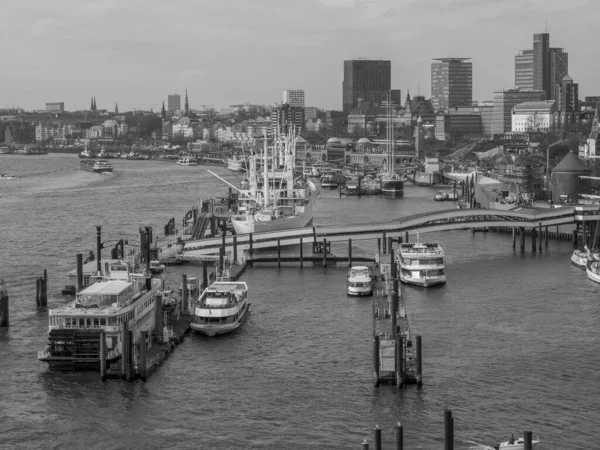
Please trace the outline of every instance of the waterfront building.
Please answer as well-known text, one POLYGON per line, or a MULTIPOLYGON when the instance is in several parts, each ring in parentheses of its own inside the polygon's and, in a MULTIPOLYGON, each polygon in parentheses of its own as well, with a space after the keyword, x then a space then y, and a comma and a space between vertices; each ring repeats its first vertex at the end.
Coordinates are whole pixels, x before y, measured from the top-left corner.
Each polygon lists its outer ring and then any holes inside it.
POLYGON ((98 139, 103 137, 103 129, 102 125, 95 125, 90 127, 85 130, 85 138, 90 139, 98 139))
POLYGON ((437 111, 455 107, 472 105, 472 63, 467 61, 471 58, 439 58, 434 60, 431 65, 431 99, 434 109, 437 111))
POLYGON ((501 135, 512 130, 512 110, 517 104, 530 101, 541 101, 546 100, 546 95, 545 91, 539 90, 530 90, 511 89, 507 90, 499 90, 494 92, 494 100, 492 126, 492 131, 493 135, 501 135))
POLYGON ((300 132, 304 127, 305 123, 304 108, 295 107, 288 104, 284 104, 274 109, 271 113, 271 129, 274 133, 277 129, 281 133, 286 133, 293 127, 296 133, 300 132))
POLYGON ((388 99, 389 92, 391 88, 391 62, 388 60, 357 59, 359 60, 348 60, 344 61, 344 77, 342 86, 343 96, 343 108, 344 112, 348 113, 359 104, 359 99, 380 104, 388 99))
POLYGON ((533 90, 533 50, 521 50, 515 56, 515 88, 523 90, 533 90))
POLYGON ((538 101, 521 103, 514 106, 512 112, 512 121, 511 128, 512 132, 541 133, 555 132, 555 125, 556 103, 553 99, 546 101, 538 101))
POLYGON ((591 182, 589 178, 580 178, 583 177, 589 177, 592 173, 592 169, 585 164, 573 151, 570 151, 552 171, 553 184, 552 197, 555 204, 570 204, 577 203, 578 194, 591 194, 591 182))
POLYGON ((47 142, 51 140, 55 141, 58 140, 65 140, 73 136, 76 126, 72 124, 63 124, 65 123, 58 124, 38 122, 35 128, 35 140, 39 143, 47 142))
POLYGON ((460 107, 452 108, 445 112, 438 112, 435 124, 435 135, 436 139, 441 140, 468 139, 474 139, 481 138, 483 134, 483 128, 481 111, 479 107, 460 107))
POLYGON ((296 89, 283 90, 283 104, 287 104, 293 107, 304 108, 305 106, 305 95, 304 90, 296 89))
POLYGON ((51 112, 57 112, 61 113, 64 112, 64 102, 49 102, 51 103, 46 103, 46 111, 51 112))
POLYGON ((181 110, 181 96, 176 93, 174 94, 167 95, 167 112, 171 113, 176 112, 181 110))

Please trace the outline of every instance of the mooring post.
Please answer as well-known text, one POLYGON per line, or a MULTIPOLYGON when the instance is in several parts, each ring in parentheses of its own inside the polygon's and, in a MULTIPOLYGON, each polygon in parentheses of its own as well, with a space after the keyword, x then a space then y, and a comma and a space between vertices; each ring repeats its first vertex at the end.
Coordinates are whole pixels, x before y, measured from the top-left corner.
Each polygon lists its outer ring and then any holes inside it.
POLYGON ((418 386, 422 386, 422 347, 421 336, 417 334, 416 339, 416 356, 415 354, 416 362, 416 381, 418 386))
POLYGON ((154 330, 156 335, 159 339, 159 341, 162 341, 163 329, 163 314, 162 307, 163 301, 162 293, 155 296, 155 311, 154 330))
POLYGON ((533 442, 532 437, 532 431, 524 431, 524 450, 532 450, 532 446, 533 442))
POLYGON ((516 246, 516 227, 513 226, 512 229, 513 244, 513 248, 517 247, 516 246))
POLYGON ((586 223, 584 218, 582 221, 581 229, 582 227, 582 240, 583 238, 582 246, 588 245, 587 244, 587 236, 586 223))
POLYGON ((405 231, 404 240, 405 243, 409 243, 409 232, 407 231, 405 231))
POLYGON ((0 327, 9 327, 9 297, 5 287, 4 281, 0 279, 0 327))
POLYGON ((520 227, 521 242, 520 246, 520 250, 523 251, 525 250, 525 229, 524 227, 520 227))
POLYGON ((381 254, 381 238, 378 238, 377 240, 377 244, 378 254, 381 254))
POLYGON ((82 254, 80 253, 76 255, 76 279, 75 292, 78 293, 83 287, 83 261, 82 254))
POLYGON ((121 324, 121 331, 120 329, 121 335, 121 378, 126 380, 127 356, 128 346, 127 342, 128 336, 127 322, 123 321, 121 324))
POLYGON ((189 311, 188 300, 188 294, 189 296, 188 287, 187 276, 186 274, 182 274, 182 308, 183 312, 187 313, 189 311))
POLYGON ((404 340, 402 335, 396 335, 395 342, 395 358, 396 380, 396 384, 397 388, 402 388, 404 385, 404 357, 403 344, 404 340))
POLYGON ((545 245, 547 248, 548 243, 548 239, 549 235, 548 226, 545 226, 545 232, 544 230, 545 240, 545 245))
POLYGON ((300 237, 300 266, 302 269, 303 265, 303 239, 304 238, 300 237))
POLYGON ((101 257, 102 259, 101 252, 102 247, 101 238, 101 229, 102 227, 97 225, 96 227, 97 231, 97 235, 96 246, 97 247, 96 252, 97 270, 99 276, 101 272, 101 257))
POLYGON ((452 412, 449 407, 445 407, 444 414, 444 450, 453 450, 453 421, 452 412))
POLYGON ((395 429, 396 441, 396 445, 395 450, 403 450, 403 427, 399 421, 396 425, 395 429))
POLYGON ((388 251, 391 251, 393 248, 393 239, 392 237, 388 237, 387 239, 388 241, 387 245, 388 251))
POLYGON ((215 216, 213 215, 212 214, 210 218, 210 222, 211 236, 213 236, 214 237, 216 233, 215 220, 215 216))
POLYGON ((369 445, 366 439, 364 439, 361 445, 361 450, 369 450, 369 445))
POLYGON ((99 351, 100 363, 100 368, 101 380, 102 382, 106 381, 106 369, 107 371, 106 362, 106 342, 105 331, 101 329, 99 340, 100 347, 99 351))
POLYGON ((219 249, 219 266, 218 270, 222 275, 224 268, 224 247, 222 244, 219 249))
POLYGON ((151 275, 150 267, 151 265, 151 254, 152 232, 152 227, 147 226, 145 227, 146 233, 146 260, 145 258, 146 264, 146 272, 150 277, 151 275))
POLYGON ((577 248, 578 246, 578 239, 577 230, 573 230, 572 233, 572 240, 573 248, 577 248))
POLYGON ((380 339, 379 335, 375 334, 373 342, 373 359, 374 381, 374 386, 377 387, 379 386, 379 343, 380 339))
POLYGON ((252 258, 253 255, 253 233, 249 233, 249 253, 252 258))
POLYGON ((374 446, 375 450, 381 450, 381 429, 377 424, 374 429, 374 446))
POLYGON ((207 266, 208 262, 207 261, 203 261, 202 264, 202 279, 203 277, 202 286, 202 291, 204 291, 208 286, 208 277, 207 266))
POLYGON ((538 232, 539 248, 540 253, 542 250, 542 224, 540 221, 538 227, 539 228, 538 232))
POLYGON ((385 254, 388 252, 387 243, 386 233, 387 232, 383 231, 382 239, 383 249, 383 254, 385 254))
POLYGON ((280 270, 281 266, 281 245, 280 238, 277 238, 277 257, 278 267, 280 270))
POLYGON ((348 239, 348 261, 349 267, 352 267, 352 239, 348 239))
POLYGON ((233 263, 236 264, 237 264, 238 259, 237 256, 237 235, 233 235, 233 263))
POLYGON ((536 251, 536 239, 537 231, 535 227, 534 226, 531 230, 531 240, 532 252, 535 253, 536 251))
POLYGON ((140 359, 138 365, 138 371, 140 379, 144 382, 146 382, 147 376, 146 355, 147 351, 148 331, 141 331, 140 342, 140 359))
POLYGON ((323 267, 327 267, 327 241, 325 237, 323 240, 323 267))
POLYGON ((128 345, 127 360, 126 377, 126 381, 130 382, 134 380, 134 376, 133 355, 134 340, 133 331, 129 330, 127 331, 128 337, 127 341, 128 345))
POLYGON ((394 256, 394 250, 389 248, 390 254, 390 263, 392 282, 392 290, 390 310, 391 310, 392 339, 396 337, 396 319, 398 304, 398 291, 399 287, 398 283, 397 268, 394 256))

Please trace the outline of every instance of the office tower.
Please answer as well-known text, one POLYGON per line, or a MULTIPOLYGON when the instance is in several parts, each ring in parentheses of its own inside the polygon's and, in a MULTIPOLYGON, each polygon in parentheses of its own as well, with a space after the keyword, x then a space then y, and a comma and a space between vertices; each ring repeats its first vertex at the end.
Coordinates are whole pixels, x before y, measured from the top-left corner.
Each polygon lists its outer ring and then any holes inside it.
POLYGON ((64 102, 49 102, 51 103, 46 103, 46 111, 57 112, 64 112, 64 102))
POLYGON ((512 110, 517 104, 526 102, 546 100, 546 93, 542 90, 527 90, 511 89, 509 90, 500 90, 494 92, 494 100, 492 126, 492 131, 493 135, 503 134, 510 131, 512 127, 512 110))
POLYGON ((360 59, 344 61, 344 77, 342 86, 343 94, 343 111, 348 112, 358 105, 358 99, 371 101, 379 105, 388 99, 389 92, 391 88, 391 62, 388 60, 379 60, 360 59))
POLYGON ((181 109, 181 96, 178 94, 172 94, 167 96, 167 111, 169 112, 180 111, 181 109))
POLYGON ((577 119, 575 114, 579 109, 578 84, 573 82, 573 80, 568 74, 563 77, 559 86, 557 99, 559 115, 559 127, 566 131, 572 129, 575 124, 577 119))
POLYGON ((533 50, 523 50, 515 55, 515 88, 523 90, 533 90, 533 50))
POLYGON ((533 90, 543 90, 546 94, 547 98, 549 98, 551 94, 550 68, 549 35, 548 33, 542 33, 538 34, 534 34, 533 43, 533 90))
POLYGON ((459 106, 471 106, 472 100, 472 62, 466 62, 469 58, 440 58, 434 60, 431 65, 431 98, 433 106, 436 111, 459 106))
POLYGON ((297 107, 304 108, 305 106, 305 95, 303 90, 283 90, 283 104, 288 104, 293 107, 297 107))
POLYGON ((305 117, 304 108, 290 106, 289 104, 285 104, 271 111, 271 133, 279 132, 280 133, 285 134, 291 131, 298 133, 303 130, 305 122, 305 117))
POLYGON ((564 77, 568 75, 568 53, 561 48, 550 48, 550 70, 551 90, 549 99, 558 101, 559 99, 561 85, 564 77))

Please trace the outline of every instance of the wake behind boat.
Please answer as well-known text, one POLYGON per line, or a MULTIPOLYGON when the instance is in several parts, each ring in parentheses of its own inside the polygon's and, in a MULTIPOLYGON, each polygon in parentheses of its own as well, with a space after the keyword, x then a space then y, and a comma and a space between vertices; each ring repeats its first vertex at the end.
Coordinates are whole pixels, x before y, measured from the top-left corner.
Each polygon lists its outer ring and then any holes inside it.
POLYGON ((231 332, 237 329, 243 322, 247 316, 250 310, 250 304, 247 295, 248 289, 247 284, 243 282, 222 279, 216 281, 206 288, 196 303, 194 314, 194 319, 190 325, 193 330, 204 334, 208 336, 214 336, 231 332))
POLYGON ((446 283, 444 251, 438 243, 417 243, 404 243, 400 244, 397 260, 400 267, 400 280, 404 283, 426 287, 446 283))
MULTIPOLYGON (((515 440, 512 436, 509 441, 500 442, 493 446, 495 450, 524 450, 525 446, 525 441, 522 437, 515 440)), ((532 440, 532 448, 536 448, 536 445, 540 442, 538 438, 537 440, 532 440)))

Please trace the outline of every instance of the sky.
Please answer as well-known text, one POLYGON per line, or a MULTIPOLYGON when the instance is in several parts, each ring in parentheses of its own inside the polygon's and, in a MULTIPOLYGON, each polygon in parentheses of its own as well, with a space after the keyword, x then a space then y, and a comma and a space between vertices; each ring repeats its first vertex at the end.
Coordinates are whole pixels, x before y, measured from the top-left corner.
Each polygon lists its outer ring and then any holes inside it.
POLYGON ((66 110, 89 109, 91 96, 95 96, 98 109, 113 109, 117 101, 120 111, 153 108, 159 110, 167 94, 188 92, 191 108, 221 108, 240 103, 270 104, 281 101, 283 89, 304 89, 307 106, 342 109, 343 60, 363 58, 392 60, 392 89, 400 89, 403 100, 407 93, 431 96, 430 67, 433 57, 471 57, 473 62, 473 100, 491 100, 495 89, 514 88, 514 56, 517 51, 532 48, 533 34, 549 30, 551 47, 563 47, 569 54, 569 73, 579 86, 580 97, 600 94, 600 71, 599 44, 600 1, 594 0, 160 0, 23 0, 4 2, 0 16, 0 108, 19 106, 26 109, 43 109, 46 102, 64 101, 66 110))

